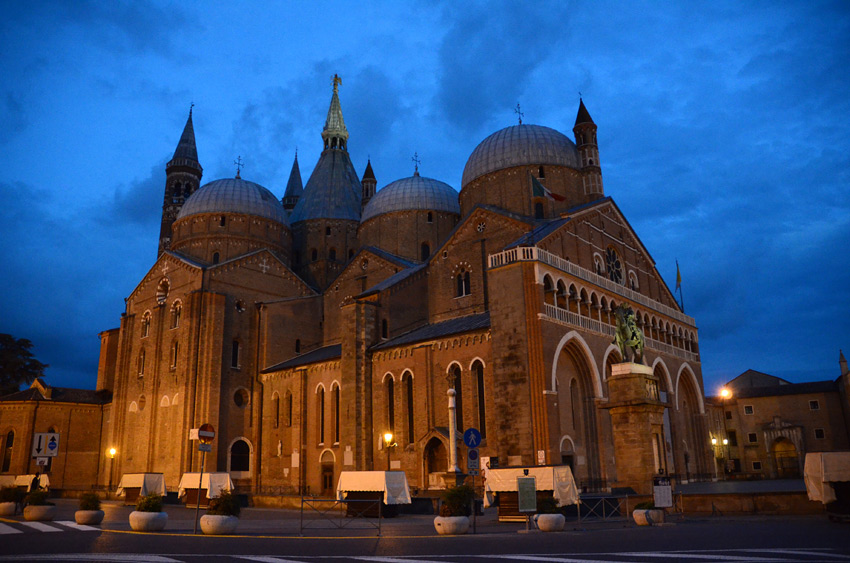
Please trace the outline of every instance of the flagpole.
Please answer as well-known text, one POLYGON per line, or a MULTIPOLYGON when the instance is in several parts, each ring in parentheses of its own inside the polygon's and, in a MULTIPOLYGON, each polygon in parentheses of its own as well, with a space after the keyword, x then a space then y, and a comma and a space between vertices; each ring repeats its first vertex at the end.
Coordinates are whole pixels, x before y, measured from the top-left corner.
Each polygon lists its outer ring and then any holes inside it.
POLYGON ((679 292, 680 296, 680 307, 683 313, 685 312, 683 300, 683 295, 681 285, 681 276, 677 258, 676 260, 677 272, 677 281, 676 288, 679 292))

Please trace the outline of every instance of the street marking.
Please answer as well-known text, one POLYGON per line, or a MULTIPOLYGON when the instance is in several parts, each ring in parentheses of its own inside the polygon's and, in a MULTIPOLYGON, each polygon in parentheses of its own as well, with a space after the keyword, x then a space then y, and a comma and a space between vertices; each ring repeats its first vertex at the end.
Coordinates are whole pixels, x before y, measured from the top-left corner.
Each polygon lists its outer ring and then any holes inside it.
POLYGON ((74 554, 44 554, 28 555, 0 556, 0 560, 7 561, 14 561, 18 560, 29 561, 104 561, 124 563, 184 563, 184 560, 174 559, 167 557, 146 554, 94 553, 76 553, 74 554))
POLYGON ((12 527, 5 524, 0 523, 0 534, 6 534, 23 533, 22 531, 12 527))
POLYGON ((426 559, 420 559, 416 557, 392 557, 370 556, 361 556, 357 557, 353 557, 353 559, 383 563, 446 563, 443 561, 438 562, 426 559))
POLYGON ((811 550, 785 549, 745 549, 740 551, 762 553, 774 553, 794 555, 808 555, 806 556, 816 555, 824 557, 832 557, 841 559, 850 560, 850 555, 827 553, 821 550, 829 548, 811 548, 811 550))
MULTIPOLYGON (((504 559, 517 559, 523 561, 536 561, 558 563, 615 563, 614 560, 600 559, 591 559, 583 558, 579 559, 573 558, 551 557, 539 556, 530 556, 522 554, 517 554, 513 555, 501 555, 483 556, 481 557, 504 559)), ((617 560, 616 563, 630 563, 627 561, 617 560)), ((604 554, 608 556, 612 554, 604 554)))
POLYGON ((287 559, 269 556, 233 556, 242 559, 251 561, 255 561, 263 563, 303 563, 303 561, 287 559))
POLYGON ((91 526, 79 524, 73 521, 55 521, 56 523, 76 530, 83 531, 100 531, 100 529, 91 526))
POLYGON ((666 558, 683 559, 705 559, 709 558, 718 561, 729 561, 756 562, 760 561, 767 562, 775 561, 775 558, 769 558, 746 556, 722 555, 714 553, 708 554, 709 553, 677 552, 622 552, 617 555, 666 558))
POLYGON ((62 530, 54 526, 52 526, 39 522, 20 522, 20 524, 25 526, 30 527, 36 530, 44 532, 61 532, 62 530))

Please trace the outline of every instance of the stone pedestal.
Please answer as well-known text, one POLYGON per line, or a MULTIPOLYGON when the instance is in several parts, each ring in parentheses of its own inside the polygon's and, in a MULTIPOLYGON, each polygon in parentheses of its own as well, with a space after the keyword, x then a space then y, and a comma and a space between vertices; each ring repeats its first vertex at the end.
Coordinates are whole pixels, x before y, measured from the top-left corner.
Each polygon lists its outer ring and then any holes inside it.
POLYGON ((664 406, 659 400, 658 379, 647 366, 631 363, 620 363, 612 366, 612 376, 608 379, 609 402, 605 408, 609 409, 612 423, 617 478, 614 487, 630 487, 640 494, 652 494, 652 479, 665 465, 663 430, 663 414, 664 406))

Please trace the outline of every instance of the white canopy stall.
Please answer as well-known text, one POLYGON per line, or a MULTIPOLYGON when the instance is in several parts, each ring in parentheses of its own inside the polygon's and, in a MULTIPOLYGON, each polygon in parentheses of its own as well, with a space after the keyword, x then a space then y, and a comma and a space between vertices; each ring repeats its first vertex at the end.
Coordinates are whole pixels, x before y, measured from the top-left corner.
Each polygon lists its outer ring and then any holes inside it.
MULTIPOLYGON (((36 477, 36 474, 27 474, 25 475, 17 475, 15 478, 15 485, 20 489, 24 489, 28 492, 30 492, 33 479, 36 477)), ((41 489, 48 490, 50 486, 50 480, 48 474, 39 474, 39 486, 41 489)))
POLYGON ((845 483, 850 482, 850 452, 817 452, 806 454, 804 469, 804 478, 809 499, 827 504, 837 502, 836 488, 838 483, 845 483))
POLYGON ((198 487, 200 478, 200 506, 208 506, 209 499, 218 497, 222 490, 227 491, 232 491, 234 486, 229 473, 225 472, 216 472, 208 473, 204 472, 202 478, 200 473, 187 473, 183 474, 178 486, 178 498, 185 498, 185 502, 186 506, 194 506, 198 504, 199 500, 199 494, 198 487))
POLYGON ((499 500, 499 519, 503 521, 524 520, 525 516, 518 512, 517 501, 517 477, 534 477, 536 481, 536 488, 538 495, 552 491, 552 495, 558 502, 558 506, 563 506, 580 503, 579 496, 571 470, 569 466, 542 466, 489 469, 485 469, 484 506, 488 507, 493 504, 498 494, 499 500))
MULTIPOLYGON (((341 471, 337 487, 337 500, 358 501, 362 502, 348 502, 347 513, 351 515, 359 515, 377 517, 378 504, 369 505, 369 501, 382 501, 387 507, 402 504, 411 504, 411 499, 405 472, 401 471, 341 471)), ((393 516, 397 514, 397 509, 383 511, 382 516, 393 516)))
POLYGON ((166 488, 163 473, 132 473, 130 474, 123 474, 117 487, 116 494, 120 496, 124 494, 124 504, 133 504, 141 496, 145 496, 151 493, 157 493, 161 496, 166 496, 166 488))

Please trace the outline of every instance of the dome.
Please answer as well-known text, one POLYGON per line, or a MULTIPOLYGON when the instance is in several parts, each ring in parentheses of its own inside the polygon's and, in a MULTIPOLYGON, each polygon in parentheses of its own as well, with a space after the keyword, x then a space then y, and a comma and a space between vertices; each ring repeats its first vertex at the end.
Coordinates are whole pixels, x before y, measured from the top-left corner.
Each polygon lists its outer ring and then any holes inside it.
POLYGON ((362 187, 347 152, 340 150, 324 150, 319 160, 289 218, 292 224, 305 220, 326 219, 360 220, 362 187))
POLYGON ((526 165, 556 165, 579 169, 579 156, 575 143, 565 135, 551 128, 537 125, 520 125, 506 127, 490 135, 475 148, 468 160, 464 169, 462 179, 462 187, 485 174, 511 167, 526 165))
POLYGON ((206 213, 234 213, 258 216, 272 220, 283 224, 287 224, 284 208, 278 199, 268 190, 258 184, 238 178, 227 178, 212 181, 201 187, 186 200, 177 216, 178 220, 192 215, 206 213))
POLYGON ((431 178, 421 177, 419 174, 392 182, 377 192, 367 204, 362 215, 362 222, 379 215, 394 211, 415 210, 443 211, 460 215, 458 192, 446 183, 431 178))

